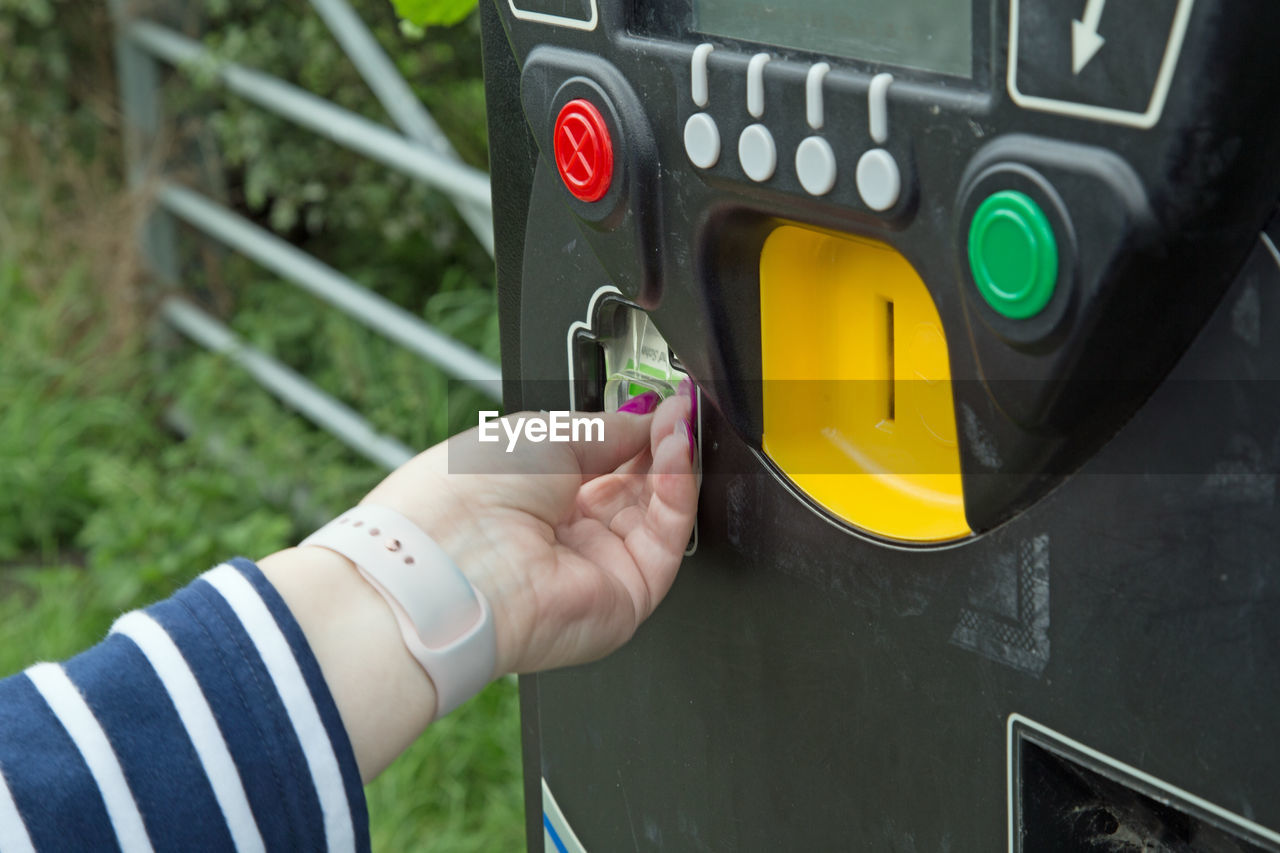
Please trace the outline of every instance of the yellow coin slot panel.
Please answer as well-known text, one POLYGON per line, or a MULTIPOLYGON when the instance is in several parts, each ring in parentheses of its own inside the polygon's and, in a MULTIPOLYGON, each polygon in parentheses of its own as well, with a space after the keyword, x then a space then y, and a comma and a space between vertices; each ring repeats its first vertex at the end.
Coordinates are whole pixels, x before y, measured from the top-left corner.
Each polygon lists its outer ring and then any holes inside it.
POLYGON ((801 490, 834 515, 865 531, 902 542, 941 542, 971 535, 965 516, 947 342, 936 307, 921 278, 904 256, 883 243, 786 224, 775 229, 764 242, 760 262, 760 293, 765 453, 801 490))

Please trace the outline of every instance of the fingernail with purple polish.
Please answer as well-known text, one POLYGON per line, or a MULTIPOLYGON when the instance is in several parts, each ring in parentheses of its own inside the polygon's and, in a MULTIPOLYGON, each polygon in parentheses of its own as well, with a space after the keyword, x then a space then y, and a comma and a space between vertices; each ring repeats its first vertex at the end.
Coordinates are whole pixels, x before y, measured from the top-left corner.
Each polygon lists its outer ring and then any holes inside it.
POLYGON ((689 457, 692 462, 696 455, 696 444, 694 436, 694 432, 689 421, 681 421, 677 423, 676 429, 677 433, 682 433, 688 442, 689 457))
POLYGON ((652 412, 657 406, 661 399, 658 393, 654 391, 648 391, 630 399, 625 403, 619 407, 618 411, 635 414, 646 414, 652 412))
POLYGON ((677 392, 688 397, 691 402, 691 409, 689 419, 691 424, 697 422, 698 414, 698 393, 697 388, 691 380, 686 377, 679 384, 677 392))

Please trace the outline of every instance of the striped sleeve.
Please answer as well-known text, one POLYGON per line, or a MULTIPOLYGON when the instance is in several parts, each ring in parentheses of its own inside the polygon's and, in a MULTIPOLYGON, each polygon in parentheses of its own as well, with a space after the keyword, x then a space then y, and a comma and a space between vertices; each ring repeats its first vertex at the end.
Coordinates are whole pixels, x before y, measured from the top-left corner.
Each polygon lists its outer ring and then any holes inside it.
POLYGON ((301 631, 279 595, 252 562, 238 559, 213 569, 169 599, 119 618, 105 641, 63 664, 41 663, 0 682, 0 852, 25 851, 370 850, 367 812, 355 757, 328 688, 301 631))

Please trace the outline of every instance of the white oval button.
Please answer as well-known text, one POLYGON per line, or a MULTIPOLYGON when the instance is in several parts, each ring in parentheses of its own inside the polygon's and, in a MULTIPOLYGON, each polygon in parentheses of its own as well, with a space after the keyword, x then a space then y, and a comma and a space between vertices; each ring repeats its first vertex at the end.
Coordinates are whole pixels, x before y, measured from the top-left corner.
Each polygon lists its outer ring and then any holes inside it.
POLYGON ((901 175, 896 161, 888 151, 877 148, 865 152, 859 160, 856 170, 856 181, 858 190, 865 204, 873 210, 884 211, 894 206, 898 201, 901 191, 901 175))
POLYGON ((797 175, 803 188, 812 195, 821 196, 830 191, 834 185, 837 172, 836 160, 831 146, 823 137, 811 136, 803 140, 796 150, 795 163, 797 175))
POLYGON ((745 128, 739 138, 738 153, 741 166, 748 177, 757 182, 763 182, 772 177, 775 171, 777 159, 775 143, 768 129, 762 124, 756 123, 745 128))
POLYGON ((687 154, 694 165, 703 169, 711 168, 717 162, 720 155, 721 145, 717 126, 713 118, 706 113, 696 113, 687 120, 684 131, 684 142, 687 154))

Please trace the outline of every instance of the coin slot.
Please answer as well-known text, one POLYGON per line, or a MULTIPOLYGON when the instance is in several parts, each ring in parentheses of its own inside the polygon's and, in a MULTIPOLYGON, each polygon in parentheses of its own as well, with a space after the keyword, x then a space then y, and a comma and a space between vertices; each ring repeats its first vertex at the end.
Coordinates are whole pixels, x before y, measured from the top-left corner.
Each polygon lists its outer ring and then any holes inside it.
POLYGON ((886 381, 887 391, 886 420, 892 423, 896 418, 895 346, 894 309, 894 303, 886 298, 884 302, 884 312, 886 319, 885 327, 886 333, 886 356, 887 372, 886 381))

